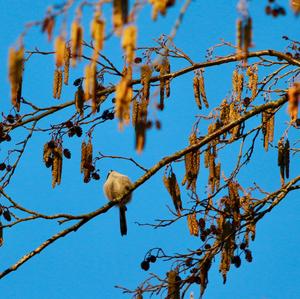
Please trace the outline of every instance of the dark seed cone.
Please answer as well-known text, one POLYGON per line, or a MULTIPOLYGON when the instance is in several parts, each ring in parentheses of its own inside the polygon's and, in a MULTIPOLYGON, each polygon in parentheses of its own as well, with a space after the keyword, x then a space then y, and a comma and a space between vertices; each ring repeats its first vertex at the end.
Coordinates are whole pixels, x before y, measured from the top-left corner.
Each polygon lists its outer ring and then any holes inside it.
POLYGON ((120 224, 120 231, 122 236, 127 235, 127 231, 126 214, 126 210, 127 210, 126 206, 120 206, 119 208, 120 224))

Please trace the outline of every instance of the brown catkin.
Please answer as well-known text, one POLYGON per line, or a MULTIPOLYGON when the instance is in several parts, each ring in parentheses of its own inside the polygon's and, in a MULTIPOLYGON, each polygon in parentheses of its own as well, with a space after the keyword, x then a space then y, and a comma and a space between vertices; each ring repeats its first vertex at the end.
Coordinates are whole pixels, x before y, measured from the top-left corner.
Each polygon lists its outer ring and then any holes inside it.
POLYGON ((87 150, 86 152, 87 146, 85 142, 86 141, 83 141, 81 147, 81 157, 80 172, 82 173, 84 170, 84 165, 86 164, 87 150))
POLYGON ((9 79, 11 87, 11 102, 14 107, 19 111, 20 109, 20 103, 22 87, 23 74, 24 58, 24 47, 22 46, 17 50, 13 48, 10 48, 9 53, 9 64, 8 62, 9 68, 9 79))
POLYGON ((57 185, 59 185, 61 181, 62 165, 62 147, 60 146, 56 146, 53 150, 53 155, 52 174, 52 188, 53 188, 57 185))
POLYGON ((200 94, 203 102, 207 109, 208 107, 209 109, 209 104, 207 100, 205 89, 204 79, 203 74, 203 73, 202 71, 199 77, 198 76, 199 86, 200 94))
POLYGON ((237 54, 241 54, 242 53, 243 37, 242 20, 240 19, 238 19, 236 25, 236 31, 237 29, 236 37, 237 43, 236 41, 237 45, 237 54))
POLYGON ((134 99, 132 105, 132 124, 135 128, 137 122, 138 116, 139 103, 138 102, 136 99, 134 99))
POLYGON ((300 1, 298 0, 290 0, 290 4, 295 14, 298 15, 300 12, 300 1))
POLYGON ((53 97, 57 99, 59 99, 61 95, 62 85, 62 80, 63 78, 62 71, 58 69, 56 69, 54 73, 53 86, 53 97))
POLYGON ((141 68, 141 83, 143 86, 143 88, 142 95, 145 100, 149 101, 150 89, 150 81, 152 73, 152 70, 150 66, 148 65, 143 65, 141 68))
POLYGON ((3 225, 1 221, 0 222, 0 248, 2 246, 4 242, 3 233, 3 225))
POLYGON ((75 104, 76 110, 80 115, 82 118, 84 114, 84 108, 83 110, 84 104, 84 92, 81 84, 80 84, 75 94, 75 104))
POLYGON ((146 140, 146 134, 147 118, 147 114, 148 114, 147 110, 148 106, 148 102, 146 100, 142 100, 139 104, 138 108, 138 112, 137 121, 135 127, 135 137, 136 142, 135 143, 135 147, 138 153, 142 152, 144 148, 146 140))
POLYGON ((284 159, 285 173, 285 177, 288 178, 289 178, 290 159, 290 144, 288 139, 287 139, 284 146, 284 159))
POLYGON ((168 281, 168 293, 167 298, 170 299, 180 299, 180 279, 177 271, 172 270, 167 273, 168 281))
POLYGON ((200 96, 199 81, 197 76, 194 76, 193 81, 193 88, 195 101, 199 109, 202 109, 202 105, 201 101, 200 96))
POLYGON ((191 235, 198 236, 199 234, 199 228, 198 223, 196 217, 196 213, 191 214, 187 215, 188 227, 191 235))
POLYGON ((284 184, 285 170, 285 146, 283 142, 283 138, 280 138, 279 142, 278 140, 278 158, 277 162, 280 169, 280 175, 281 183, 284 184))
POLYGON ((113 22, 114 30, 115 34, 120 35, 123 27, 127 22, 128 20, 128 0, 113 0, 113 22))
POLYGON ((299 102, 298 99, 300 95, 300 83, 298 82, 296 83, 295 83, 289 88, 287 93, 288 95, 288 112, 291 118, 291 121, 294 122, 298 117, 298 106, 299 102))
POLYGON ((64 84, 67 85, 68 85, 69 75, 69 70, 71 54, 71 49, 65 42, 64 55, 64 84))
POLYGON ((221 164, 220 162, 216 165, 215 170, 215 186, 216 190, 219 190, 220 186, 220 182, 221 170, 221 164))
POLYGON ((173 201, 174 206, 179 217, 180 215, 181 217, 182 204, 180 190, 175 173, 172 170, 170 174, 167 178, 164 174, 163 181, 163 182, 171 197, 173 201))
POLYGON ((244 28, 244 51, 245 55, 248 55, 249 48, 251 47, 252 41, 252 21, 251 17, 248 17, 247 22, 244 28))
POLYGON ((45 143, 43 150, 43 161, 46 165, 47 164, 52 155, 52 149, 53 148, 49 147, 49 143, 47 143, 49 142, 45 143))

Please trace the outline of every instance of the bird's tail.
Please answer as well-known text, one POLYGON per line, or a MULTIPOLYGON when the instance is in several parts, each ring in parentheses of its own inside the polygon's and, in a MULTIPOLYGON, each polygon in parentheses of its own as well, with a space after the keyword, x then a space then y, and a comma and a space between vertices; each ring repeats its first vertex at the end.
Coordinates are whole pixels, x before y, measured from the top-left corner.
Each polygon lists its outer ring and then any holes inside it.
POLYGON ((126 206, 121 206, 119 207, 120 223, 120 229, 122 237, 123 235, 127 235, 127 231, 126 214, 126 210, 127 210, 126 206))

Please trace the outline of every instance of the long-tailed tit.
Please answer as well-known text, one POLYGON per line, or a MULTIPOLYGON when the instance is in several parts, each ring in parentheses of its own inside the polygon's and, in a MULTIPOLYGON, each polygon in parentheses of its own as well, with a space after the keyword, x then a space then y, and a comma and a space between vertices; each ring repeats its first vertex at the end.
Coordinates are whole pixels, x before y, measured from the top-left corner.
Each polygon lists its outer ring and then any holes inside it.
MULTIPOLYGON (((106 181, 104 184, 103 189, 105 194, 107 198, 111 201, 121 196, 128 190, 132 187, 132 183, 129 178, 128 176, 122 174, 112 170, 108 173, 106 181)), ((131 193, 124 198, 123 197, 122 201, 118 204, 119 208, 120 222, 120 228, 121 234, 122 236, 127 234, 126 213, 127 207, 126 209, 126 205, 131 199, 132 195, 131 193)))

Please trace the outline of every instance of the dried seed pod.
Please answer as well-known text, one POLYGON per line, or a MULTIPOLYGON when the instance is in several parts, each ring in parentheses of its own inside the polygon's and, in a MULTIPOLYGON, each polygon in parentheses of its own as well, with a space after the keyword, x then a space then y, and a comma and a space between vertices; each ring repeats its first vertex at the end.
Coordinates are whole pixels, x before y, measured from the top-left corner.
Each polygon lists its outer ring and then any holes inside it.
POLYGON ((294 85, 288 89, 288 93, 287 91, 288 97, 288 112, 291 118, 291 121, 294 122, 298 117, 298 105, 300 98, 300 83, 294 83, 294 85))
POLYGON ((204 82, 203 71, 201 71, 200 74, 199 79, 198 77, 199 83, 199 88, 201 97, 207 109, 208 107, 209 109, 209 106, 206 95, 204 82))
POLYGON ((105 33, 105 23, 103 19, 101 17, 101 13, 100 11, 96 11, 90 27, 91 29, 91 35, 95 43, 94 44, 94 48, 95 52, 94 59, 96 60, 98 53, 99 50, 100 52, 103 48, 105 33))
POLYGON ((3 235, 3 226, 1 220, 0 223, 0 248, 2 246, 4 242, 3 235))
POLYGON ((11 100, 12 104, 19 112, 20 108, 20 104, 22 85, 23 72, 24 60, 24 47, 22 46, 17 50, 13 48, 10 48, 9 53, 9 79, 11 87, 11 100))
POLYGON ((193 79, 193 85, 194 95, 195 101, 199 109, 202 109, 202 105, 201 101, 200 96, 199 81, 197 76, 196 75, 193 79))
POLYGON ((76 110, 80 115, 82 118, 84 114, 84 108, 83 110, 84 104, 84 92, 82 86, 83 85, 79 85, 77 90, 75 94, 75 104, 76 110))
POLYGON ((198 236, 199 234, 199 228, 198 223, 196 217, 196 213, 191 214, 187 215, 188 227, 191 235, 198 236))
POLYGON ((180 190, 175 173, 172 170, 168 177, 167 178, 164 174, 163 180, 164 184, 170 195, 173 201, 174 206, 177 212, 178 216, 181 216, 182 204, 180 190))
POLYGON ((128 20, 128 0, 113 0, 113 20, 114 30, 117 35, 120 35, 121 33, 122 27, 123 29, 124 24, 126 24, 128 20))
POLYGON ((64 59, 65 45, 65 41, 64 37, 60 35, 60 36, 57 37, 55 41, 55 61, 57 68, 62 67, 64 63, 64 59))
POLYGON ((287 138, 284 146, 284 159, 285 173, 285 177, 288 178, 289 178, 289 174, 290 158, 290 144, 288 139, 287 138))
POLYGON ((143 86, 143 95, 142 95, 145 100, 149 101, 150 89, 150 81, 152 73, 152 70, 150 66, 148 65, 143 65, 141 68, 141 83, 143 86))
POLYGON ((72 64, 73 68, 76 64, 76 62, 78 59, 80 60, 82 56, 82 49, 83 33, 83 29, 79 23, 78 20, 76 20, 72 23, 71 30, 71 44, 72 60, 72 64))
POLYGON ((180 284, 181 280, 179 276, 177 271, 172 270, 167 273, 168 281, 168 294, 167 298, 170 299, 180 299, 180 284))
POLYGON ((122 47, 125 52, 126 58, 127 63, 133 63, 135 54, 136 42, 137 29, 136 26, 132 25, 130 25, 126 27, 123 33, 122 43, 122 47))
POLYGON ((66 44, 65 43, 64 56, 64 84, 67 85, 68 85, 69 75, 69 70, 71 54, 71 48, 66 44))
POLYGON ((58 69, 56 69, 54 73, 53 86, 53 97, 59 99, 61 95, 62 85, 62 80, 63 78, 62 71, 58 69))

